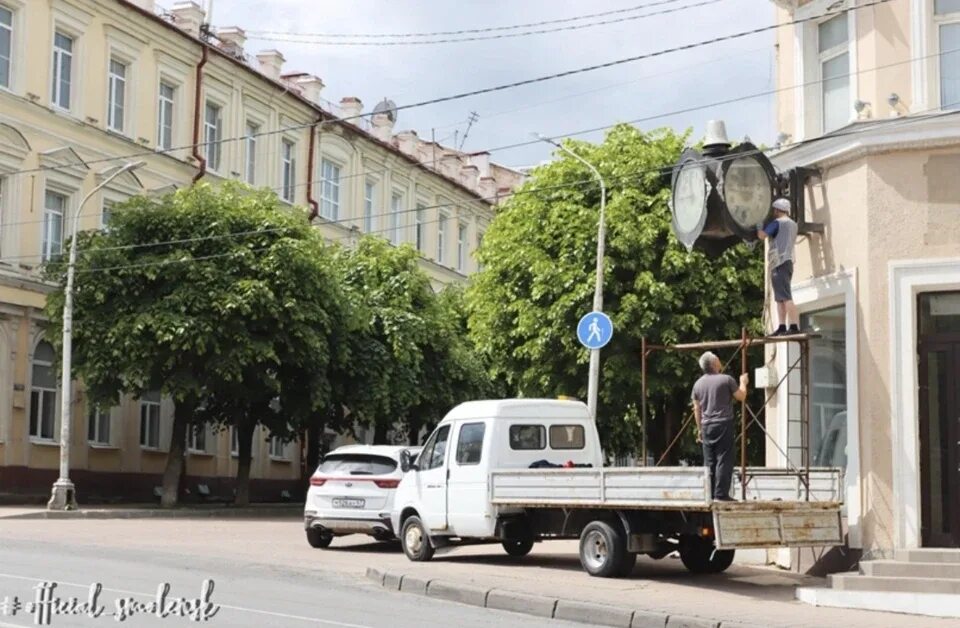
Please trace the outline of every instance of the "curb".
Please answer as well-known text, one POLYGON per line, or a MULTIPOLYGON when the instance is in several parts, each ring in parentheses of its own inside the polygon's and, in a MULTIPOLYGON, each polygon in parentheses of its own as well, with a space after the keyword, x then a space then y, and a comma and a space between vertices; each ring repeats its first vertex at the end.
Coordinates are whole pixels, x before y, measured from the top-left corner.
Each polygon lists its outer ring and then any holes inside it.
POLYGON ((365 576, 387 590, 406 592, 469 605, 530 615, 539 617, 620 628, 761 628, 760 626, 733 621, 723 621, 644 610, 542 596, 494 588, 488 589, 475 586, 416 577, 367 567, 365 576))
POLYGON ((213 508, 182 508, 164 509, 160 508, 126 509, 82 509, 71 511, 57 511, 39 510, 31 512, 9 515, 4 515, 0 511, 0 520, 36 520, 59 519, 137 519, 212 518, 234 518, 289 517, 302 515, 302 505, 296 504, 281 506, 251 507, 235 508, 224 506, 213 508))

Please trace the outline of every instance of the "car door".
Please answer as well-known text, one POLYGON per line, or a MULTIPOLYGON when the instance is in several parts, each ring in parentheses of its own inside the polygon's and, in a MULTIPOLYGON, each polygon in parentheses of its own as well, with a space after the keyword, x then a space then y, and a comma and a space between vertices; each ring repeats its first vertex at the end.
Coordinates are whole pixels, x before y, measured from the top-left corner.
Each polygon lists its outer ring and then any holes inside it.
POLYGON ((442 425, 431 435, 424 447, 418 459, 417 465, 418 469, 417 476, 419 499, 421 510, 421 517, 430 530, 441 531, 447 529, 447 469, 446 462, 450 432, 450 425, 442 425))
POLYGON ((487 486, 487 474, 490 454, 487 450, 486 425, 485 421, 458 421, 453 429, 455 433, 455 442, 448 457, 448 524, 453 534, 462 537, 484 537, 494 534, 495 519, 491 517, 487 486))

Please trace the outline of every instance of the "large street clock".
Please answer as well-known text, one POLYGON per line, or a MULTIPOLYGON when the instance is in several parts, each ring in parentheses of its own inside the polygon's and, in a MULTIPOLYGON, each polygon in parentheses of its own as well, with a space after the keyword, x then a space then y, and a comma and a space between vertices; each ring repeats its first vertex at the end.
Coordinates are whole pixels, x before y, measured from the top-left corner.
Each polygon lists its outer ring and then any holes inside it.
POLYGON ((764 223, 770 218, 776 178, 774 168, 763 152, 746 141, 724 156, 720 171, 720 190, 727 211, 724 213, 725 221, 730 230, 747 241, 756 240, 756 228, 759 223, 764 223))
POLYGON ((689 250, 702 232, 707 218, 707 204, 711 186, 708 180, 708 171, 702 155, 694 149, 686 149, 682 155, 673 173, 671 212, 674 231, 681 243, 689 250))

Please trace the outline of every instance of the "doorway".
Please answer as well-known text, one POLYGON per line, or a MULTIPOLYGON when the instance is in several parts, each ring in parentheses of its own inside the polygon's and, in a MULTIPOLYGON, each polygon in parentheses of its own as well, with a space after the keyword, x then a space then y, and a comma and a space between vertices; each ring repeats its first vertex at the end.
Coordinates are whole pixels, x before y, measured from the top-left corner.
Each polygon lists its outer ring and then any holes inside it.
POLYGON ((918 323, 919 427, 921 463, 921 544, 926 547, 960 547, 960 292, 931 292, 918 295, 918 323))

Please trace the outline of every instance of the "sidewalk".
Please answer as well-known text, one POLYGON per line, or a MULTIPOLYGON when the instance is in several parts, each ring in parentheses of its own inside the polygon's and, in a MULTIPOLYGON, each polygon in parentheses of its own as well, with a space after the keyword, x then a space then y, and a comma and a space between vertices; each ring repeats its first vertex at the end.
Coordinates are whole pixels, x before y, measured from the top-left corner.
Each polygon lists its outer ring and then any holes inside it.
POLYGON ((179 506, 172 508, 162 508, 156 504, 97 505, 72 511, 52 511, 40 506, 0 506, 0 520, 83 519, 133 519, 208 518, 255 518, 302 517, 303 504, 291 503, 281 504, 253 504, 242 508, 226 504, 194 504, 179 506))

